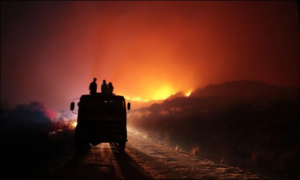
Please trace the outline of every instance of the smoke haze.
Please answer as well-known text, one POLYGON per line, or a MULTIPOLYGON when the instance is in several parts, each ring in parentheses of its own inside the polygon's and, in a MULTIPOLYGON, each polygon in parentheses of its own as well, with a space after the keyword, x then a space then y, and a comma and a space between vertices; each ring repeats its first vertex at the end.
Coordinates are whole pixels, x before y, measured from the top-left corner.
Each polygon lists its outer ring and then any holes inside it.
POLYGON ((78 1, 62 2, 1 2, 1 99, 13 104, 26 103, 37 100, 58 111, 69 108, 69 103, 80 95, 89 93, 88 88, 89 83, 96 77, 99 88, 103 79, 113 83, 116 93, 131 98, 139 98, 143 100, 163 99, 179 91, 186 93, 197 88, 212 84, 235 80, 259 80, 278 85, 299 87, 299 32, 297 28, 297 21, 296 8, 293 1, 215 2, 202 1, 186 2, 181 1, 155 2, 142 1, 138 2, 82 2, 78 1))

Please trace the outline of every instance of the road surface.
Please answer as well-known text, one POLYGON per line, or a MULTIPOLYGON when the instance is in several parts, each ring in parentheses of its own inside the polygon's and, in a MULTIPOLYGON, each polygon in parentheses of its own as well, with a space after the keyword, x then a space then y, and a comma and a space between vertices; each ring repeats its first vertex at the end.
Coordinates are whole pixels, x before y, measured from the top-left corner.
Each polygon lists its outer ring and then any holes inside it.
POLYGON ((260 176, 249 172, 242 171, 240 168, 225 166, 227 165, 216 164, 211 161, 190 154, 166 147, 147 140, 129 131, 125 153, 120 153, 116 147, 108 143, 103 143, 96 146, 91 146, 90 150, 83 154, 78 154, 74 153, 62 166, 51 171, 48 176, 49 179, 131 179, 264 179, 260 176))

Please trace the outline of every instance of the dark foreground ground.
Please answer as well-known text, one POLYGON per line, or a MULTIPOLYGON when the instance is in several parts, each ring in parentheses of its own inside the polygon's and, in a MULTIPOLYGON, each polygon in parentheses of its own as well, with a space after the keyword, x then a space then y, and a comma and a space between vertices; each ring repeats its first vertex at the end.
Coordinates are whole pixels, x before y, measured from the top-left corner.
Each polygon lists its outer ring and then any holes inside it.
POLYGON ((6 161, 1 161, 4 172, 1 179, 11 179, 16 177, 23 178, 52 179, 187 179, 265 179, 260 175, 238 169, 240 168, 215 163, 209 160, 195 156, 183 151, 178 150, 149 141, 134 133, 129 132, 129 141, 125 153, 120 153, 115 145, 105 143, 94 146, 89 149, 84 153, 78 154, 70 146, 66 145, 64 150, 62 150, 54 156, 34 159, 24 154, 17 155, 11 151, 6 153, 5 157, 6 161))

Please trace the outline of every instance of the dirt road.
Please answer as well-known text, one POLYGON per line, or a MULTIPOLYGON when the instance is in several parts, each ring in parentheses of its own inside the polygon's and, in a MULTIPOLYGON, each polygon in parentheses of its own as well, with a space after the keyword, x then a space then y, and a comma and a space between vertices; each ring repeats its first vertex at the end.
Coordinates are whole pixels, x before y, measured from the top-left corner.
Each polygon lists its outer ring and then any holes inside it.
POLYGON ((120 153, 117 148, 113 145, 106 143, 99 144, 98 146, 93 146, 90 150, 83 154, 75 154, 64 164, 59 168, 57 168, 49 174, 48 178, 51 179, 55 178, 56 179, 263 179, 263 178, 253 173, 242 171, 241 169, 224 165, 215 164, 211 161, 194 156, 187 153, 175 150, 149 141, 132 133, 128 133, 128 141, 126 148, 125 153, 120 153))

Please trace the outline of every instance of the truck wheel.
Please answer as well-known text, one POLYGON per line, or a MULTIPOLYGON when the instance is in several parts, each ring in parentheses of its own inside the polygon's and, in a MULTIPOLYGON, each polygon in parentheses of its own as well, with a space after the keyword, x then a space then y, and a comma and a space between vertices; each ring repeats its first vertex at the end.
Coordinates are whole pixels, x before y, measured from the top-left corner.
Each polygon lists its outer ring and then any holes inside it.
POLYGON ((120 142, 118 143, 119 147, 118 145, 119 151, 124 152, 125 150, 126 145, 126 141, 122 141, 124 142, 120 142))
POLYGON ((88 142, 80 141, 76 141, 76 152, 81 153, 87 151, 90 147, 89 143, 88 142))
POLYGON ((81 130, 78 125, 75 129, 75 144, 76 152, 80 153, 83 152, 84 152, 89 149, 90 146, 88 141, 84 139, 81 139, 81 130))

